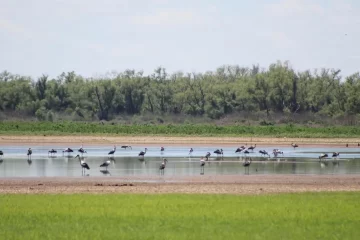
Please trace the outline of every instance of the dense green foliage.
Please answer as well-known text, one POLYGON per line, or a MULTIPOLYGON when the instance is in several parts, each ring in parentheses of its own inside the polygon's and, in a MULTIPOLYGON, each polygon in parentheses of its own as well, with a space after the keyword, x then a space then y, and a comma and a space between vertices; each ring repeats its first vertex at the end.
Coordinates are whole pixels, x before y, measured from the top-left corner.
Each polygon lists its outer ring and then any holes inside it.
POLYGON ((291 124, 278 126, 259 126, 229 125, 221 126, 206 124, 181 124, 177 125, 167 124, 160 124, 128 125, 113 123, 75 122, 12 122, 2 121, 0 124, 0 134, 31 135, 92 135, 96 134, 103 135, 164 135, 179 136, 183 135, 204 136, 233 136, 244 137, 248 136, 255 137, 292 137, 313 138, 320 137, 324 138, 347 137, 360 137, 360 127, 344 126, 322 127, 313 127, 294 125, 291 124))
POLYGON ((325 69, 314 71, 297 72, 286 63, 278 63, 270 65, 268 69, 261 69, 258 65, 251 68, 235 66, 226 66, 218 68, 215 72, 197 73, 186 73, 178 72, 169 75, 164 68, 157 68, 152 75, 146 76, 141 72, 130 70, 120 73, 107 74, 106 76, 94 78, 85 78, 72 72, 62 74, 56 78, 52 79, 45 75, 35 80, 29 77, 14 75, 5 71, 0 74, 0 119, 19 118, 34 118, 51 121, 58 120, 78 120, 82 121, 97 120, 120 120, 127 116, 143 116, 148 114, 156 116, 155 120, 159 123, 164 123, 164 116, 174 116, 179 121, 187 116, 213 120, 232 116, 238 120, 250 118, 260 121, 287 123, 292 122, 302 123, 311 121, 322 122, 324 118, 339 119, 337 123, 354 125, 358 123, 357 116, 360 112, 360 74, 356 73, 343 79, 339 70, 325 69))
POLYGON ((269 239, 357 239, 360 233, 358 225, 360 217, 359 192, 353 193, 316 193, 249 196, 219 195, 103 195, 0 195, 0 236, 4 239, 154 239, 269 239))

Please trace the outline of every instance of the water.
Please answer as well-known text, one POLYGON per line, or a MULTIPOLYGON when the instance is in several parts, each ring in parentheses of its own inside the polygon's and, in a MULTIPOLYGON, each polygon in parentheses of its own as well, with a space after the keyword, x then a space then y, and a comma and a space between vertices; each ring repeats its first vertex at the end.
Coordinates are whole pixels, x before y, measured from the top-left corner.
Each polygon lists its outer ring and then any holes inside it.
MULTIPOLYGON (((269 152, 278 147, 256 148, 253 153, 246 155, 252 158, 252 163, 248 169, 242 165, 245 159, 245 154, 237 154, 234 147, 223 147, 224 155, 223 159, 212 152, 217 148, 209 147, 196 147, 191 155, 187 155, 191 146, 173 146, 165 147, 165 152, 160 152, 160 147, 149 147, 144 158, 138 157, 139 151, 144 151, 144 147, 134 147, 130 149, 118 149, 113 157, 107 171, 99 165, 109 158, 107 154, 112 149, 101 146, 86 147, 87 154, 83 154, 85 162, 90 166, 90 170, 86 170, 86 175, 93 176, 150 176, 159 175, 159 167, 164 156, 168 161, 164 174, 168 176, 183 176, 200 175, 201 169, 199 161, 207 152, 211 152, 211 156, 204 168, 204 174, 208 175, 277 174, 355 174, 360 173, 360 148, 304 148, 294 149, 290 147, 280 149, 285 153, 277 158, 264 158, 257 152, 262 149, 269 152), (319 163, 318 156, 323 153, 328 153, 329 158, 319 163), (340 156, 336 158, 331 158, 332 152, 340 152, 340 156)), ((0 146, 0 149, 5 152, 0 161, 0 177, 42 177, 64 176, 73 177, 82 176, 82 169, 77 158, 77 148, 73 148, 74 152, 70 155, 61 153, 68 146, 59 146, 55 149, 59 152, 53 156, 48 155, 49 147, 43 146, 32 147, 33 153, 30 162, 26 155, 28 147, 18 146, 0 146)))

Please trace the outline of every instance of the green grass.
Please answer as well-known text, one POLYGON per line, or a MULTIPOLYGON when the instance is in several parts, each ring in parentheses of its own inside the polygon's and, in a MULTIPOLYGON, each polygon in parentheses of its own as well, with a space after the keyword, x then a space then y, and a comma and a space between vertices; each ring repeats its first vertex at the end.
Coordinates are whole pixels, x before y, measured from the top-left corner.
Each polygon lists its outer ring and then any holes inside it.
POLYGON ((87 135, 158 135, 181 136, 224 136, 253 137, 286 137, 309 138, 344 138, 351 137, 355 138, 360 136, 360 127, 342 126, 320 127, 311 127, 299 125, 263 126, 251 126, 237 125, 221 126, 206 124, 152 125, 133 125, 105 124, 90 122, 23 122, 10 122, 4 121, 0 123, 0 134, 23 135, 87 135))
POLYGON ((178 194, 160 195, 137 195, 125 194, 101 195, 0 195, 0 239, 8 239, 173 239, 278 239, 357 239, 360 235, 360 192, 351 193, 315 193, 248 196, 222 195, 182 195, 178 194))

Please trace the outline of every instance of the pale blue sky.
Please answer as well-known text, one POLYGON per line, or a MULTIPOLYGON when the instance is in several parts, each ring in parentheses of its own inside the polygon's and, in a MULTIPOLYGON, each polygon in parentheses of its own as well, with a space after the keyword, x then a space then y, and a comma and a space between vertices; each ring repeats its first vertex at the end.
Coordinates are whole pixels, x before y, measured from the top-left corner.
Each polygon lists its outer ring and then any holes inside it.
POLYGON ((75 71, 79 74, 88 77, 112 71, 122 71, 129 68, 151 73, 156 67, 163 66, 170 72, 181 70, 186 72, 191 71, 202 72, 215 69, 223 64, 236 64, 249 67, 253 64, 260 64, 263 68, 279 60, 283 61, 288 60, 296 70, 320 68, 340 68, 345 76, 360 70, 360 1, 354 0, 237 0, 111 0, 0 0, 0 71, 7 70, 11 72, 36 77, 44 73, 54 77, 65 71, 75 71))

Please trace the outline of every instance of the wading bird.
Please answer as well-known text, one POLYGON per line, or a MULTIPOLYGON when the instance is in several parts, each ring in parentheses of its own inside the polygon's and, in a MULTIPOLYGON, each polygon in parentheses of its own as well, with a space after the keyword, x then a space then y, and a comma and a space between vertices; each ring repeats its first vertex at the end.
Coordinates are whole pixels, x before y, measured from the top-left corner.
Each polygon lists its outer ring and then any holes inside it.
POLYGON ((168 163, 167 159, 163 158, 163 162, 161 164, 159 168, 161 176, 162 175, 164 174, 164 170, 166 166, 167 161, 168 163))
POLYGON ((4 153, 1 149, 0 152, 0 159, 4 154, 4 153))
POLYGON ((105 167, 106 169, 106 171, 111 162, 110 160, 107 160, 103 162, 100 166, 101 167, 105 167))
POLYGON ((165 150, 164 147, 161 147, 160 150, 162 152, 165 150))
POLYGON ((294 149, 298 147, 298 145, 293 143, 291 143, 291 145, 294 149))
POLYGON ((189 156, 193 151, 193 148, 190 148, 189 152, 189 156))
POLYGON ((339 152, 333 152, 332 157, 337 157, 341 154, 339 152))
POLYGON ((30 147, 27 152, 28 159, 31 159, 32 151, 32 150, 30 147))
POLYGON ((253 146, 248 147, 248 150, 252 150, 252 151, 256 148, 256 144, 253 146))
POLYGON ((48 151, 48 156, 49 154, 52 155, 56 153, 58 152, 54 149, 52 149, 48 151))
POLYGON ((242 146, 238 148, 237 148, 235 152, 235 153, 239 153, 243 151, 245 148, 246 147, 242 146))
POLYGON ((116 150, 116 147, 115 144, 113 150, 108 153, 108 155, 114 155, 114 154, 116 150))
POLYGON ((83 147, 82 145, 80 149, 78 149, 78 152, 82 153, 80 154, 83 155, 84 153, 88 153, 83 149, 83 147))
POLYGON ((83 158, 78 155, 74 158, 78 158, 81 166, 82 168, 82 175, 85 175, 85 170, 86 172, 85 168, 86 169, 90 170, 90 168, 88 164, 83 160, 83 158))
POLYGON ((267 155, 269 158, 270 156, 266 150, 259 150, 259 153, 263 156, 267 155))
POLYGON ((214 151, 214 153, 223 155, 223 149, 218 150, 220 149, 218 149, 214 151))
POLYGON ((138 156, 142 156, 142 157, 146 154, 147 150, 147 148, 145 148, 145 150, 140 152, 138 155, 138 156))
POLYGON ((123 145, 125 146, 121 146, 121 148, 125 149, 129 148, 132 149, 132 147, 128 145, 123 145))
POLYGON ((205 160, 204 161, 203 157, 201 157, 200 162, 201 173, 203 176, 204 172, 205 160))
POLYGON ((206 156, 205 154, 206 161, 208 161, 210 156, 211 156, 211 153, 209 152, 207 152, 206 156))
POLYGON ((324 153, 326 154, 321 154, 319 157, 320 160, 324 158, 327 158, 328 156, 328 154, 324 153))
POLYGON ((243 166, 245 167, 245 174, 248 173, 249 173, 249 167, 251 164, 252 160, 251 157, 249 161, 249 159, 246 159, 244 163, 243 162, 243 166))
POLYGON ((64 152, 67 152, 68 154, 74 151, 70 148, 67 148, 62 151, 64 155, 64 152))

